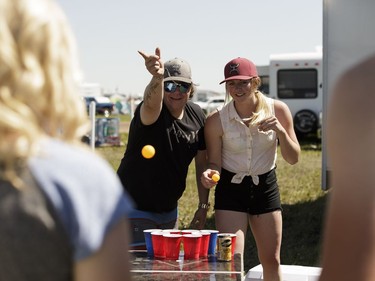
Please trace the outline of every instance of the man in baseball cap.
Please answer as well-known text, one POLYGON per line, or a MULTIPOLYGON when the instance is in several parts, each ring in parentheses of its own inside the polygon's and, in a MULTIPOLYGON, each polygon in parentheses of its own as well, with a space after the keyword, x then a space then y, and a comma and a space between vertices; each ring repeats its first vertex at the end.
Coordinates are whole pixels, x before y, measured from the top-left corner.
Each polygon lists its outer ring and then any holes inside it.
POLYGON ((203 129, 206 117, 201 108, 190 100, 194 87, 190 65, 184 60, 180 58, 174 58, 164 63, 161 59, 160 49, 156 48, 155 54, 149 54, 139 51, 145 62, 146 67, 152 78, 145 90, 143 100, 135 111, 130 127, 127 147, 117 172, 125 188, 135 201, 136 206, 129 215, 132 228, 133 240, 131 244, 133 249, 145 249, 144 229, 164 229, 177 228, 178 216, 178 201, 181 197, 186 187, 186 179, 190 164, 194 158, 195 164, 199 203, 190 227, 200 229, 204 227, 209 206, 209 190, 204 188, 199 179, 206 165, 206 148, 203 129), (155 154, 150 160, 142 157, 141 151, 144 145, 152 145, 155 149, 155 154))

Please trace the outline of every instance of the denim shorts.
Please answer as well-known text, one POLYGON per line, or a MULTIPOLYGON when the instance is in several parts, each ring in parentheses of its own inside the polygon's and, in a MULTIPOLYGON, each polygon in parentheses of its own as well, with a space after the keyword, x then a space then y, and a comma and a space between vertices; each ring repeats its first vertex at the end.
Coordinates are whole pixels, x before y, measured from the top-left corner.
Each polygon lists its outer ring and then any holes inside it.
POLYGON ((276 210, 282 210, 281 206, 280 195, 277 180, 275 169, 259 176, 259 184, 255 185, 252 180, 252 176, 246 176, 240 184, 231 183, 231 179, 236 174, 223 169, 222 170, 220 180, 217 185, 215 191, 215 210, 228 210, 248 213, 252 215, 255 215, 272 212, 276 210))
POLYGON ((144 235, 143 230, 148 229, 171 229, 177 226, 178 209, 177 208, 169 212, 163 213, 156 213, 132 209, 128 216, 130 224, 132 235, 132 241, 130 245, 132 249, 145 249, 146 247, 144 235))

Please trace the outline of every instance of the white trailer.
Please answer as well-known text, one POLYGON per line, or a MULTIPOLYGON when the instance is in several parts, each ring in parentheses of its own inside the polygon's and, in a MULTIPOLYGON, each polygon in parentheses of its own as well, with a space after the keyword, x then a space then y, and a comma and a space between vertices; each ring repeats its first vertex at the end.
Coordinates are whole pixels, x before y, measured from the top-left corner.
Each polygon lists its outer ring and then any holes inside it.
POLYGON ((322 70, 322 53, 320 49, 314 52, 275 54, 270 55, 270 62, 268 66, 257 66, 258 74, 262 80, 262 86, 260 90, 275 99, 281 100, 289 106, 293 117, 296 134, 302 136, 313 134, 320 136, 320 117, 323 109, 322 70))
POLYGON ((322 141, 322 189, 326 190, 330 188, 329 176, 330 172, 329 157, 329 151, 327 151, 327 140, 325 136, 325 121, 328 105, 333 88, 340 75, 349 68, 375 53, 375 38, 374 34, 375 18, 373 14, 375 10, 375 0, 362 0, 358 1, 348 0, 324 0, 323 5, 323 79, 323 91, 325 94, 323 100, 323 120, 322 124, 323 128, 322 141))

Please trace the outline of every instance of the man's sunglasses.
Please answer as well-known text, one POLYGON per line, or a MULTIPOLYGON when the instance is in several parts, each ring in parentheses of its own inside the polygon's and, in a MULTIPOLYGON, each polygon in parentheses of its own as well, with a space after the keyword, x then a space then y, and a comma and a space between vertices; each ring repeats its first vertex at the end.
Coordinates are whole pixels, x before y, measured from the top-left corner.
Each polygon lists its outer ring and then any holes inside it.
POLYGON ((172 93, 176 91, 177 87, 179 87, 179 92, 183 94, 187 93, 191 86, 191 84, 183 82, 180 82, 178 83, 174 81, 169 81, 164 83, 164 88, 165 92, 172 93))

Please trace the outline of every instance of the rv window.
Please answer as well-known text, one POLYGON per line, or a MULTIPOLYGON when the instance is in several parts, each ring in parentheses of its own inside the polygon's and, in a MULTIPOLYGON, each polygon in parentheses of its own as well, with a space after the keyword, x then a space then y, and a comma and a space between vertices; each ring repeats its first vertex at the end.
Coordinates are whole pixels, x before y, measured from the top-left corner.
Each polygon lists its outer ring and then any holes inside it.
POLYGON ((259 87, 259 91, 260 91, 264 94, 268 95, 269 93, 269 76, 263 75, 265 76, 259 76, 261 80, 261 86, 259 87))
POLYGON ((279 70, 277 74, 278 79, 277 88, 277 94, 278 98, 283 99, 308 99, 317 98, 318 92, 318 76, 317 78, 318 73, 316 69, 288 69, 286 70, 279 70))

